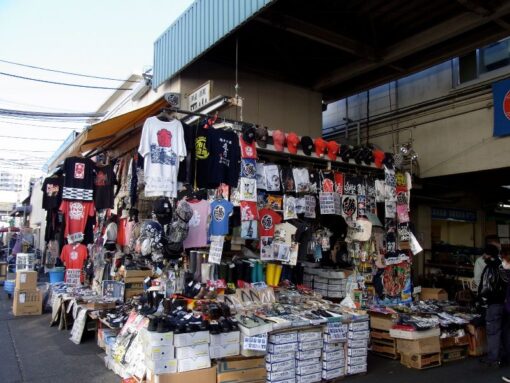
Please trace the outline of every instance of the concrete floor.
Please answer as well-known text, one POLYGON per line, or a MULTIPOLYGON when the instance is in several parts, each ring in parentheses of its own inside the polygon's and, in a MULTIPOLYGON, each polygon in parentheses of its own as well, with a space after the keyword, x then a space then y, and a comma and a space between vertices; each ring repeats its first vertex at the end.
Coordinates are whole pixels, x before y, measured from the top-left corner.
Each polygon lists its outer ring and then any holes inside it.
MULTIPOLYGON (((30 382, 47 383, 74 383, 78 382, 97 383, 121 382, 120 378, 105 368, 101 357, 102 351, 91 338, 78 346, 69 341, 69 331, 60 331, 55 327, 49 327, 49 314, 33 317, 12 317, 11 302, 2 290, 0 294, 0 383, 30 382)), ((374 356, 369 356, 369 372, 365 375, 348 377, 344 381, 356 383, 428 383, 501 382, 501 375, 510 374, 510 367, 489 369, 481 367, 476 359, 472 358, 457 362, 452 362, 441 367, 427 370, 415 370, 402 367, 399 362, 374 356)))

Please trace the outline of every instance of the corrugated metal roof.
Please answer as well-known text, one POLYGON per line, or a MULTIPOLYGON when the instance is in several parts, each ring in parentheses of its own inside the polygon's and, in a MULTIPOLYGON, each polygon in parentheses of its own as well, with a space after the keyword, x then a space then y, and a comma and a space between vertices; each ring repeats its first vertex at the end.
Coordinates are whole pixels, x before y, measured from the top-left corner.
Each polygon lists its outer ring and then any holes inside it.
POLYGON ((171 78, 189 64, 259 11, 276 0, 197 0, 155 41, 154 49, 153 87, 156 88, 167 80, 171 78))

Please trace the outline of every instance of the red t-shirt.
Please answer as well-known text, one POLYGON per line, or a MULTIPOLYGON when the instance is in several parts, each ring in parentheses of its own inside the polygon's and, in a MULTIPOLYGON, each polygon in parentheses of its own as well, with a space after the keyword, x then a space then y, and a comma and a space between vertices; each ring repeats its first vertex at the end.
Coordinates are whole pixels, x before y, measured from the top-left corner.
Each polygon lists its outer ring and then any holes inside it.
POLYGON ((275 225, 281 223, 282 219, 281 216, 272 210, 267 208, 264 208, 259 211, 259 236, 262 237, 266 236, 269 237, 274 237, 275 225))
POLYGON ((88 217, 93 217, 95 214, 94 202, 90 201, 75 201, 63 200, 60 206, 60 210, 64 213, 66 222, 65 223, 65 236, 78 237, 78 238, 73 238, 73 241, 83 240, 83 235, 88 217), (81 233, 81 239, 79 237, 81 233))
POLYGON ((335 187, 335 191, 340 194, 344 194, 343 190, 344 182, 344 174, 340 172, 334 172, 335 187))
POLYGON ((121 246, 125 246, 127 245, 126 236, 126 227, 128 219, 129 218, 123 218, 119 219, 117 238, 117 243, 121 246))
MULTIPOLYGON (((88 254, 86 245, 81 244, 68 244, 63 247, 60 258, 66 267, 66 269, 72 269, 83 270, 84 265, 88 254)), ((81 282, 85 281, 84 280, 84 276, 82 271, 80 278, 81 282)))
POLYGON ((255 140, 250 144, 244 141, 242 137, 243 136, 240 136, 241 156, 241 158, 246 159, 257 159, 256 142, 255 140))

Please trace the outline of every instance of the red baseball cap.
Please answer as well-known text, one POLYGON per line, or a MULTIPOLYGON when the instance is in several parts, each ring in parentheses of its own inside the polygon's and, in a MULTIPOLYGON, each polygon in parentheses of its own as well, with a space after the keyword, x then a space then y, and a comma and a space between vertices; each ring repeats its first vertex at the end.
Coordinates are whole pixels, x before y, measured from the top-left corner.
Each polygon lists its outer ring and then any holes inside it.
POLYGON ((285 133, 279 130, 275 130, 272 135, 273 139, 273 143, 276 150, 277 151, 284 151, 285 139, 285 133))
POLYGON ((315 153, 316 153, 318 157, 322 157, 324 154, 327 146, 327 142, 323 139, 321 138, 317 138, 314 140, 315 148, 315 153))
POLYGON ((298 149, 298 145, 300 142, 299 136, 296 133, 292 132, 288 134, 287 135, 286 139, 287 141, 287 145, 288 151, 292 154, 296 154, 298 149))
POLYGON ((385 157, 385 155, 384 151, 375 149, 373 152, 374 161, 377 168, 382 168, 382 164, 385 157))
POLYGON ((329 141, 327 144, 327 155, 330 160, 335 161, 336 161, 340 146, 337 142, 333 141, 329 141))

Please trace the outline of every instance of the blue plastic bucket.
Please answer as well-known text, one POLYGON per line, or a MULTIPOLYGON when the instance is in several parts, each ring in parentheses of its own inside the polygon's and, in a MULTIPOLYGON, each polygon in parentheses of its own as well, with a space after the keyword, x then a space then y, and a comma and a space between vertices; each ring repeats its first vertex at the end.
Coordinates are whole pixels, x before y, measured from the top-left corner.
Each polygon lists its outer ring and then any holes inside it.
POLYGON ((12 280, 6 280, 4 283, 4 289, 7 294, 12 295, 13 295, 15 287, 15 281, 14 279, 12 280))
POLYGON ((54 269, 49 271, 49 279, 51 284, 52 284, 65 281, 64 280, 65 270, 64 268, 56 268, 54 269))

